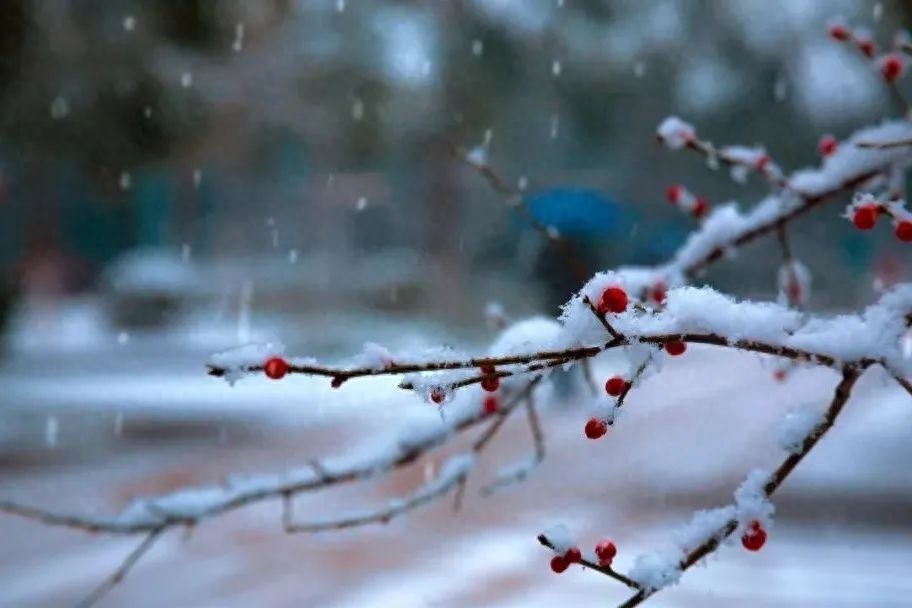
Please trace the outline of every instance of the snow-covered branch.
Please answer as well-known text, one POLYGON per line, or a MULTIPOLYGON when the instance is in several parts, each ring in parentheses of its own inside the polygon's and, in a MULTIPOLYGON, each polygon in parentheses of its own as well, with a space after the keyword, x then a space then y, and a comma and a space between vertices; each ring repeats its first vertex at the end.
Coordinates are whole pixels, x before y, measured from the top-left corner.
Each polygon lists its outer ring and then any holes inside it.
POLYGON ((867 366, 846 366, 823 418, 806 433, 797 450, 789 454, 781 464, 769 475, 750 476, 736 494, 736 503, 730 507, 697 513, 690 527, 690 538, 702 539, 695 545, 679 547, 668 552, 640 557, 629 576, 638 583, 638 591, 628 600, 622 604, 620 608, 631 608, 639 605, 664 587, 677 581, 681 574, 718 549, 726 539, 740 530, 744 547, 754 551, 760 547, 752 544, 752 539, 762 531, 762 545, 766 535, 763 519, 771 516, 771 508, 766 503, 833 425, 851 396, 852 389, 867 366), (685 553, 681 558, 681 548, 685 553))
MULTIPOLYGON (((303 468, 275 475, 265 475, 231 479, 222 486, 204 486, 185 489, 161 496, 137 499, 122 512, 114 517, 97 517, 62 514, 9 501, 0 501, 0 510, 51 525, 75 528, 97 533, 124 534, 149 533, 175 527, 193 526, 201 520, 267 500, 276 500, 345 483, 364 480, 416 462, 422 455, 446 442, 454 435, 468 430, 491 419, 491 414, 480 409, 476 402, 459 404, 450 409, 445 420, 439 424, 422 426, 410 425, 397 436, 359 455, 320 459, 303 468)), ((540 377, 529 380, 524 388, 500 406, 485 437, 491 437, 507 416, 527 398, 540 382, 540 377)), ((474 451, 479 452, 485 445, 476 443, 474 451)))

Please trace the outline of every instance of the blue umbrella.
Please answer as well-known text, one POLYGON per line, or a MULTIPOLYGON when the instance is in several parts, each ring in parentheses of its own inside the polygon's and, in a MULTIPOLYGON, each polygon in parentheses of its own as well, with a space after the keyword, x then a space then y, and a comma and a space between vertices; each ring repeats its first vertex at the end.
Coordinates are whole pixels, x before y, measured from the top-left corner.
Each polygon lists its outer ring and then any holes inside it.
POLYGON ((526 203, 531 213, 539 222, 555 228, 562 234, 569 237, 587 237, 621 234, 632 223, 634 214, 616 202, 593 190, 574 188, 554 188, 531 196, 526 199, 526 203))

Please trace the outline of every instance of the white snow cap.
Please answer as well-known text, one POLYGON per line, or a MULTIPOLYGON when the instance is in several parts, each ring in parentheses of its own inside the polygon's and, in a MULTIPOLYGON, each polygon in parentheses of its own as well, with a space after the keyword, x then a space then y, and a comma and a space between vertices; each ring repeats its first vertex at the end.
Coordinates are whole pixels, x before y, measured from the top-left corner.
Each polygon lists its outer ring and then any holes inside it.
POLYGON ((750 526, 752 522, 757 521, 767 530, 772 526, 775 507, 767 496, 764 488, 770 474, 763 470, 757 469, 750 472, 742 484, 734 493, 735 503, 739 525, 739 531, 742 531, 750 526))
POLYGON ((632 579, 647 589, 657 590, 677 583, 682 573, 679 562, 681 556, 672 552, 657 552, 638 556, 635 560, 634 565, 627 575, 632 579))
POLYGON ((695 138, 696 132, 693 126, 677 117, 671 116, 663 120, 657 130, 657 134, 664 144, 671 149, 681 149, 695 138))
POLYGON ((567 526, 561 523, 559 523, 549 527, 542 533, 552 544, 556 552, 563 554, 568 550, 577 546, 575 539, 567 526))
MULTIPOLYGON (((488 349, 487 354, 493 357, 527 354, 555 348, 555 341, 562 329, 561 324, 552 318, 541 316, 535 316, 522 319, 510 325, 500 333, 488 349)), ((527 380, 521 376, 509 376, 501 379, 501 386, 508 390, 524 385, 527 380)), ((508 371, 521 369, 521 365, 499 366, 504 371, 508 371)))
POLYGON ((270 342, 266 343, 254 343, 242 345, 234 348, 211 354, 206 365, 224 370, 224 378, 231 384, 249 374, 248 368, 263 365, 269 358, 282 356, 285 351, 284 345, 278 342, 270 342))
POLYGON ((781 448, 791 453, 799 453, 805 440, 809 435, 824 419, 824 408, 816 404, 791 408, 777 424, 776 430, 777 442, 781 448))

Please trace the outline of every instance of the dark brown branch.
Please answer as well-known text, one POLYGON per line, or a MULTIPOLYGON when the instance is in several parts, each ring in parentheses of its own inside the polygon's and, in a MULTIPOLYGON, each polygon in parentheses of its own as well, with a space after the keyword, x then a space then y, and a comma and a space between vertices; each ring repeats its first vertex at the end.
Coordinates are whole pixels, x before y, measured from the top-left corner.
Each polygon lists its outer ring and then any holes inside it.
POLYGON ((912 382, 909 380, 897 374, 894 374, 894 378, 901 387, 908 393, 912 396, 912 382))
MULTIPOLYGON (((496 371, 495 375, 502 378, 562 365, 569 362, 590 358, 604 351, 638 342, 659 345, 675 341, 705 344, 767 354, 833 367, 837 366, 837 361, 830 355, 753 340, 740 340, 732 341, 721 335, 712 333, 682 333, 618 337, 600 346, 587 346, 498 357, 475 358, 464 360, 432 361, 408 364, 392 364, 382 369, 372 368, 332 368, 313 365, 303 366, 290 366, 289 373, 350 378, 369 376, 394 375, 419 372, 478 368, 482 366, 527 365, 518 371, 496 371)), ((452 387, 460 387, 480 382, 484 376, 478 376, 447 384, 452 387)), ((219 368, 211 368, 210 374, 221 375, 227 371, 219 368)), ((261 371, 263 366, 248 366, 245 371, 261 371)), ((401 388, 414 388, 411 383, 400 383, 401 388)))
MULTIPOLYGON (((343 382, 351 379, 370 376, 395 375, 429 371, 444 371, 473 368, 480 368, 484 366, 498 366, 529 363, 534 360, 560 359, 582 354, 586 351, 591 351, 591 347, 587 349, 572 349, 557 351, 543 351, 536 353, 534 358, 524 355, 513 355, 498 357, 481 357, 462 360, 435 361, 416 363, 392 363, 382 368, 369 367, 353 368, 335 368, 327 366, 289 364, 288 373, 315 376, 329 377, 343 382)), ((208 365, 208 374, 217 377, 224 376, 228 370, 214 365, 208 365)), ((263 372, 263 364, 245 366, 242 371, 251 372, 263 372)))
POLYGON ((901 140, 883 141, 879 142, 873 141, 867 141, 857 142, 854 146, 864 149, 891 149, 912 146, 912 139, 899 139, 901 140))
MULTIPOLYGON (((624 388, 618 398, 616 405, 616 409, 621 408, 624 404, 628 395, 647 369, 651 363, 654 355, 651 355, 647 360, 640 364, 630 380, 626 382, 624 388)), ((613 420, 609 422, 613 425, 613 420)))
POLYGON ((583 301, 594 315, 604 327, 611 337, 617 340, 622 339, 622 335, 616 330, 613 327, 608 321, 605 315, 599 312, 597 308, 592 303, 588 296, 584 296, 583 301))

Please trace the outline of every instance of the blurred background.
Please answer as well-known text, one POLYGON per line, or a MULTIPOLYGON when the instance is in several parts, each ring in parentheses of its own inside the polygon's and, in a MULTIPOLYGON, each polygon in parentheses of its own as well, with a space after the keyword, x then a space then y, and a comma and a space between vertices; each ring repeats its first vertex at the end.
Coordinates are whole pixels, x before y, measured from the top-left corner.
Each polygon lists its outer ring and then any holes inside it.
MULTIPOLYGON (((690 153, 669 153, 654 139, 655 126, 668 114, 680 115, 716 144, 762 144, 785 170, 818 164, 817 141, 824 132, 840 136, 902 112, 868 61, 826 36, 826 23, 837 14, 870 29, 884 46, 912 21, 912 5, 901 0, 874 2, 847 0, 451 0, 257 0, 4 0, 0 5, 0 431, 1 494, 44 502, 52 497, 67 509, 114 509, 132 495, 215 479, 233 470, 272 470, 347 445, 346 419, 382 428, 398 416, 366 410, 362 395, 334 396, 308 385, 251 383, 233 390, 203 375, 207 353, 253 340, 281 339, 293 353, 338 358, 373 340, 398 349, 444 343, 478 350, 490 336, 483 310, 497 302, 510 318, 539 313, 553 316, 577 285, 551 245, 508 209, 477 173, 448 153, 450 143, 481 151, 509 182, 525 189, 534 210, 574 241, 591 269, 666 261, 696 225, 665 201, 665 186, 679 182, 717 204, 733 199, 748 207, 766 192, 759 180, 740 185, 690 153)), ((891 237, 856 232, 837 212, 804 217, 792 231, 794 250, 814 274, 813 310, 835 311, 870 303, 878 291, 912 275, 912 260, 891 237)), ((122 543, 76 567, 95 540, 0 517, 4 537, 39 540, 0 547, 0 606, 66 605, 107 572, 122 543)), ((235 565, 204 569, 211 581, 178 575, 166 601, 146 595, 159 578, 137 574, 108 605, 344 605, 345 601, 302 573, 305 587, 257 579, 278 594, 214 593, 235 565)), ((712 270, 704 280, 740 295, 774 299, 779 255, 772 243, 762 243, 712 270)), ((255 542, 217 535, 240 554, 279 535, 270 518, 250 523, 255 542)), ((730 474, 711 477, 723 497, 749 464, 732 460, 730 474)), ((351 564, 351 546, 365 536, 326 541, 339 563, 351 564)), ((562 588, 585 605, 602 591, 579 580, 562 588)), ((168 564, 203 560, 175 541, 168 564)), ((818 387, 815 375, 798 389, 774 389, 803 399, 818 387)), ((839 513, 871 512, 872 504, 838 501, 839 513)), ((474 534, 486 519, 480 506, 462 522, 474 534)), ((537 502, 534 483, 506 500, 537 502)), ((450 599, 439 605, 488 605, 493 599, 450 599)), ((529 591, 515 567, 506 587, 529 591)), ((430 528, 451 516, 444 508, 421 524, 430 528)), ((876 500, 889 522, 911 523, 876 500)), ((309 539, 281 539, 285 546, 316 545, 309 539)), ((378 403, 402 401, 377 387, 378 403)), ((732 395, 713 384, 713 404, 732 395)), ((770 375, 745 363, 759 384, 770 375)), ((347 576, 374 576, 367 563, 347 576)), ((379 494, 409 485, 374 488, 379 494)))

